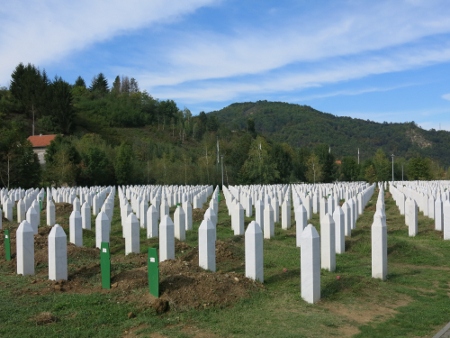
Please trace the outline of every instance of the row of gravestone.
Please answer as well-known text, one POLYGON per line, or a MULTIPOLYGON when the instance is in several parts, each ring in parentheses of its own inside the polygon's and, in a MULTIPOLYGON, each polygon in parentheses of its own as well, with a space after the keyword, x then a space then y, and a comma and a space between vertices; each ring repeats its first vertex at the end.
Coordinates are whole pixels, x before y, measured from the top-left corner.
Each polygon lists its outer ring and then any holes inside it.
MULTIPOLYGON (((335 256, 337 252, 337 243, 335 240, 342 236, 338 234, 339 228, 338 224, 329 214, 325 214, 325 217, 321 218, 320 225, 320 236, 314 226, 310 224, 303 230, 300 240, 300 245, 301 249, 300 260, 301 271, 300 275, 301 295, 304 300, 310 303, 314 303, 320 300, 321 291, 320 286, 321 272, 321 268, 331 271, 335 271, 336 267, 336 263, 335 256)), ((374 217, 374 222, 372 226, 372 278, 378 278, 385 279, 387 271, 387 236, 385 217, 384 224, 376 222, 384 212, 384 205, 383 201, 384 192, 381 184, 378 197, 377 206, 377 210, 374 217), (386 269, 386 272, 379 273, 380 266, 386 269), (383 237, 379 235, 380 232, 386 235, 383 237), (384 251, 384 255, 380 254, 384 251)), ((360 193, 364 194, 363 201, 369 201, 374 191, 374 185, 360 193)), ((363 202, 363 210, 367 202, 363 202)))
MULTIPOLYGON (((316 257, 318 236, 317 232, 310 224, 303 229, 306 224, 307 211, 304 206, 314 193, 306 194, 301 184, 292 187, 288 186, 281 187, 281 191, 284 198, 283 204, 290 205, 290 199, 294 200, 297 226, 297 245, 302 246, 302 297, 307 301, 317 302, 317 287, 320 295, 320 272, 318 281, 313 278, 313 282, 309 281, 303 281, 303 277, 314 277, 317 273, 307 273, 309 267, 315 270, 322 268, 334 271, 335 267, 335 254, 344 252, 344 235, 350 235, 358 214, 360 214, 373 193, 375 186, 364 185, 362 189, 356 189, 358 195, 346 194, 349 199, 344 205, 352 199, 357 198, 356 207, 346 214, 330 194, 326 200, 322 195, 319 208, 321 215, 321 234, 319 258, 316 257)), ((215 248, 218 200, 218 188, 212 194, 209 207, 199 228, 199 266, 215 272, 215 248)), ((245 256, 246 276, 253 279, 263 282, 263 233, 272 232, 273 228, 263 228, 255 219, 247 228, 245 235, 245 256)), ((160 261, 175 258, 174 239, 176 235, 175 227, 164 206, 164 211, 160 213, 160 261)), ((137 216, 132 212, 127 215, 125 224, 123 223, 126 248, 126 253, 139 251, 139 225, 137 216)), ((114 192, 110 193, 96 219, 96 242, 98 248, 100 242, 109 242, 110 222, 111 217, 108 217, 108 201, 114 201, 114 192)), ((256 218, 258 214, 258 207, 270 211, 272 203, 270 196, 264 196, 264 202, 255 203, 256 218)), ((230 189, 224 188, 224 194, 231 214, 230 205, 235 206, 240 204, 238 199, 233 201, 234 197, 230 189)), ((119 197, 121 201, 121 211, 127 203, 126 199, 128 188, 119 188, 119 197)), ((77 221, 71 219, 78 219, 75 199, 74 210, 71 215, 70 230, 77 221)), ((260 223, 269 218, 267 223, 271 225, 274 218, 269 212, 262 213, 267 216, 259 218, 260 223)), ((236 227, 232 217, 232 227, 236 232, 236 227)), ((178 206, 175 213, 183 207, 178 206)), ((286 227, 290 227, 290 223, 286 222, 286 227)), ((182 239, 180 230, 178 239, 182 239)), ((163 197, 161 205, 165 205, 163 197)), ((246 195, 238 194, 239 198, 246 195)), ((278 199, 274 194, 272 199, 278 199)), ((133 195, 129 193, 131 201, 133 195)), ((381 212, 384 213, 384 204, 381 212)), ((49 254, 49 259, 54 256, 49 254)), ((185 229, 186 224, 181 228, 185 229)))
MULTIPOLYGON (((27 275, 34 274, 34 236, 38 231, 34 227, 34 220, 31 223, 26 220, 22 220, 19 225, 16 232, 16 248, 17 270, 17 274, 27 275)), ((55 224, 49 234, 48 258, 49 260, 49 279, 54 280, 67 279, 67 237, 61 225, 55 224)), ((99 192, 104 202, 96 218, 95 223, 96 247, 100 248, 102 242, 108 243, 111 229, 111 223, 114 206, 115 189, 109 188, 99 192)), ((82 228, 90 229, 90 222, 86 222, 87 226, 85 228, 80 212, 81 207, 78 198, 75 196, 66 200, 68 204, 71 201, 73 205, 73 210, 69 218, 69 224, 70 242, 78 246, 82 246, 82 228)), ((133 252, 140 252, 139 224, 135 214, 131 213, 126 218, 126 222, 122 225, 124 229, 123 233, 125 238, 125 254, 133 252)), ((164 229, 171 223, 173 224, 168 215, 162 215, 161 220, 160 228, 164 229)), ((49 205, 54 207, 52 196, 52 192, 48 191, 47 196, 51 196, 47 199, 47 212, 49 205)), ((21 204, 22 198, 18 198, 17 208, 19 209, 21 204)), ((27 212, 36 210, 32 204, 27 212)), ((89 200, 85 199, 83 206, 88 206, 89 200)), ((166 236, 166 240, 170 242, 170 236, 166 236)), ((0 208, 0 220, 3 212, 0 208)), ((28 196, 27 192, 23 198, 28 196)), ((39 214, 36 214, 40 220, 39 214)), ((160 232, 164 233, 165 229, 160 232)), ((165 247, 168 247, 167 242, 165 247)))
POLYGON ((334 271, 336 267, 335 258, 336 253, 343 253, 345 249, 345 236, 351 236, 351 230, 355 228, 356 221, 373 194, 375 186, 364 183, 353 183, 348 185, 347 190, 345 184, 325 185, 260 186, 254 186, 224 187, 224 194, 231 219, 231 224, 235 234, 239 234, 243 228, 243 213, 244 207, 249 217, 248 210, 252 210, 251 206, 254 205, 255 213, 255 221, 251 222, 245 234, 246 248, 246 276, 263 282, 263 238, 270 239, 273 235, 274 224, 279 205, 281 204, 281 221, 283 230, 291 227, 291 200, 295 214, 297 246, 301 246, 301 289, 302 297, 307 301, 312 303, 320 299, 320 272, 321 268, 334 271), (307 220, 311 218, 312 213, 320 213, 320 223, 321 237, 311 224, 307 225, 307 220), (341 207, 339 203, 341 198, 346 200, 341 207), (253 205, 253 198, 258 198, 253 205), (247 250, 247 242, 251 249, 247 250))
POLYGON ((442 231, 444 240, 450 240, 450 181, 436 181, 424 182, 420 181, 410 182, 400 182, 390 182, 389 188, 401 214, 405 216, 405 223, 408 227, 410 236, 416 236, 418 232, 418 212, 421 211, 427 217, 434 220, 436 231, 442 231))

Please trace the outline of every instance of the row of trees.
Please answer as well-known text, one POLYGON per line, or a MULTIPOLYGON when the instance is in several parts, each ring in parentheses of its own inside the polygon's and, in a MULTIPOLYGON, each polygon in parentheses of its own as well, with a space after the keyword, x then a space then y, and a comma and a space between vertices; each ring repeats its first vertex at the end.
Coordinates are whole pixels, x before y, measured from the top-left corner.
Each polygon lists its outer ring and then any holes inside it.
MULTIPOLYGON (((314 146, 297 148, 282 142, 278 142, 258 134, 255 129, 256 120, 248 119, 246 130, 232 131, 218 122, 217 115, 203 112, 194 117, 188 108, 179 109, 173 100, 158 100, 139 88, 138 82, 133 78, 117 76, 110 87, 102 72, 92 79, 89 87, 80 76, 72 85, 57 77, 52 81, 48 80, 46 73, 31 65, 19 64, 12 74, 11 87, 0 89, 0 184, 7 187, 16 186, 56 185, 165 184, 220 184, 222 180, 226 184, 261 184, 303 182, 322 182, 366 180, 370 182, 391 180, 391 161, 381 150, 359 165, 354 157, 335 158, 328 145, 318 143, 314 146), (29 143, 25 139, 31 133, 30 126, 35 126, 38 133, 63 133, 64 137, 58 136, 48 149, 45 168, 40 167, 29 143)), ((396 158, 394 169, 395 179, 443 179, 448 175, 439 165, 425 158, 417 156, 407 160, 396 158)))
MULTIPOLYGON (((209 132, 200 142, 194 141, 189 145, 178 146, 165 142, 156 142, 152 139, 140 138, 131 143, 123 142, 114 148, 96 134, 86 134, 80 138, 57 137, 48 150, 46 157, 47 164, 43 174, 44 184, 97 185, 124 184, 221 184, 222 180, 226 184, 265 184, 303 182, 315 183, 324 182, 365 180, 371 182, 392 180, 392 161, 380 150, 371 158, 360 165, 353 157, 346 157, 338 162, 325 144, 320 144, 311 150, 305 148, 295 149, 284 143, 274 143, 259 135, 253 136, 249 131, 233 135, 226 139, 218 139, 216 132, 209 132)), ((405 161, 399 158, 394 165, 395 180, 406 179, 416 180, 443 179, 447 177, 447 173, 427 159, 418 157, 405 161)))

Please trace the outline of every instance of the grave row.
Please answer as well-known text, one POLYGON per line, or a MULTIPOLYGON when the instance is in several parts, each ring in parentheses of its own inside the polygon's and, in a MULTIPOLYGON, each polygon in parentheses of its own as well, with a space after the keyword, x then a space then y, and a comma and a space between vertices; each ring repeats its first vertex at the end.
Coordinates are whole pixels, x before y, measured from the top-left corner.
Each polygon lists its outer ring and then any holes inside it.
POLYGON ((395 201, 401 215, 405 215, 405 223, 408 227, 409 231, 409 236, 416 236, 418 232, 418 211, 423 212, 423 215, 434 220, 436 231, 443 231, 443 236, 444 240, 450 240, 450 183, 447 181, 433 181, 425 183, 420 181, 410 182, 399 181, 399 182, 389 182, 389 189, 395 201))
MULTIPOLYGON (((283 229, 291 228, 291 213, 293 209, 296 228, 296 245, 301 248, 301 295, 306 302, 314 303, 320 299, 320 269, 335 271, 336 267, 335 255, 345 253, 345 236, 350 236, 358 218, 375 191, 376 184, 358 183, 315 185, 237 186, 222 187, 228 213, 231 217, 231 229, 235 235, 245 235, 245 277, 264 282, 263 257, 264 240, 274 237, 274 224, 280 222, 283 229), (314 213, 320 213, 320 236, 314 226, 307 223, 314 213), (246 216, 254 218, 245 231, 244 220, 244 211, 246 216), (340 200, 345 200, 341 207, 340 200)), ((200 207, 211 197, 208 207, 198 230, 199 266, 210 271, 216 271, 215 249, 219 194, 219 189, 211 186, 193 187, 130 186, 117 188, 126 254, 133 252, 140 252, 139 227, 147 229, 147 238, 159 237, 159 260, 175 259, 175 238, 184 241, 186 232, 192 230, 192 209, 200 207), (169 212, 171 206, 176 206, 172 221, 169 212)), ((26 217, 32 208, 39 215, 36 202, 46 201, 47 217, 54 199, 74 204, 69 221, 70 242, 82 246, 82 228, 90 230, 90 215, 97 213, 95 221, 96 245, 99 249, 102 242, 108 243, 116 189, 110 187, 101 189, 76 188, 39 190, 0 192, 3 205, 13 200, 17 201, 17 211, 22 203, 30 206, 17 231, 17 274, 34 274, 34 259, 30 248, 34 247, 33 237, 39 224, 30 222, 26 217), (90 208, 90 200, 96 201, 96 208, 90 208), (21 260, 19 271, 19 255, 21 260)), ((372 277, 384 280, 387 275, 387 232, 384 208, 384 192, 388 183, 380 183, 372 229, 372 277)), ((59 243, 68 242, 62 227, 46 223, 53 226, 51 233, 53 245, 49 238, 49 278, 67 279, 67 247, 59 243)), ((388 187, 396 201, 401 200, 400 194, 407 196, 406 200, 423 195, 423 188, 433 192, 432 187, 408 185, 391 182, 388 187)), ((440 185, 434 196, 448 200, 447 190, 440 185)), ((405 204, 407 225, 417 218, 405 204)), ((443 212, 443 225, 446 218, 443 212)))

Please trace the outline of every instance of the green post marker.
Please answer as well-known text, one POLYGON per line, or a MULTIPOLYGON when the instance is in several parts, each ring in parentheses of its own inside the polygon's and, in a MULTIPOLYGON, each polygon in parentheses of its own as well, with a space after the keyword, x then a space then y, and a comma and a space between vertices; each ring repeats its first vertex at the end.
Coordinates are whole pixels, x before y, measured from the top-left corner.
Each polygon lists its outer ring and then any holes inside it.
POLYGON ((10 238, 10 234, 9 230, 5 230, 4 233, 4 242, 5 252, 6 260, 9 261, 11 260, 11 255, 10 238))
POLYGON ((148 276, 149 290, 150 294, 158 298, 159 296, 159 262, 158 258, 157 249, 155 248, 149 248, 148 251, 148 276))
POLYGON ((101 270, 102 288, 106 289, 110 289, 111 287, 111 273, 110 254, 109 243, 107 242, 102 242, 101 245, 100 253, 101 265, 101 270))

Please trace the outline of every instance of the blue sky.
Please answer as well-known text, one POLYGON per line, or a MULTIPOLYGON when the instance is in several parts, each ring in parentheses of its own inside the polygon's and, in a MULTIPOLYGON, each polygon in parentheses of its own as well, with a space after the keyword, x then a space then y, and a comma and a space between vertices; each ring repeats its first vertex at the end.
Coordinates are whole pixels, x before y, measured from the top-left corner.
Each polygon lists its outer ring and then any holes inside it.
POLYGON ((186 106, 195 115, 202 111, 218 110, 234 102, 265 100, 304 104, 327 113, 384 122, 400 122, 415 121, 420 127, 450 130, 450 3, 446 0, 379 0, 375 1, 305 0, 250 1, 234 0, 189 0, 170 1, 112 0, 108 1, 86 0, 71 1, 53 0, 4 1, 0 9, 0 86, 9 86, 10 75, 19 62, 31 63, 46 71, 51 78, 57 75, 72 84, 80 74, 89 86, 93 77, 102 71, 111 84, 116 75, 134 77, 142 90, 159 99, 173 99, 182 110, 186 106))

